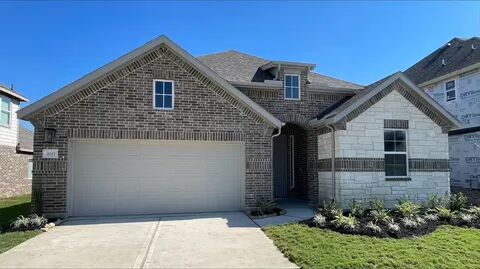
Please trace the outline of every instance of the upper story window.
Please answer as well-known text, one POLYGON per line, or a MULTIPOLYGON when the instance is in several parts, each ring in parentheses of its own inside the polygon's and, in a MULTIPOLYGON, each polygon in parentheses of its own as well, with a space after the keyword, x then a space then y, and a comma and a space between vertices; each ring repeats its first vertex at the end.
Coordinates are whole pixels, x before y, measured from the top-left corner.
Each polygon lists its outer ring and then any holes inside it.
POLYGON ((0 96, 0 125, 8 127, 10 126, 11 118, 11 99, 7 97, 3 96, 0 96))
POLYGON ((445 87, 446 101, 451 101, 456 99, 456 82, 455 80, 452 80, 445 82, 445 87))
POLYGON ((171 110, 174 108, 174 82, 170 80, 154 80, 154 105, 153 103, 154 108, 158 109, 171 110))
POLYGON ((399 129, 384 129, 384 138, 385 160, 385 173, 386 177, 407 177, 407 170, 408 172, 407 163, 407 135, 405 130, 399 129))
POLYGON ((286 100, 299 100, 300 98, 300 76, 298 75, 286 74, 284 77, 285 81, 284 82, 284 95, 286 100))

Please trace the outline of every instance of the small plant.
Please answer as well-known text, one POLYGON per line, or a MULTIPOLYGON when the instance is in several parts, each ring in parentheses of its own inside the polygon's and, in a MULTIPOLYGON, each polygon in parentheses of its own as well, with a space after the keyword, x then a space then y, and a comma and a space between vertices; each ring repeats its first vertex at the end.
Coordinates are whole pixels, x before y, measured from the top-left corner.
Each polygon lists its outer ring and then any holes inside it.
POLYGON ((316 225, 318 227, 322 227, 326 225, 326 218, 320 213, 316 213, 313 219, 313 221, 316 225))
POLYGON ((420 205, 411 201, 405 200, 401 200, 396 206, 398 212, 401 217, 406 218, 415 218, 419 215, 421 207, 420 205))
POLYGON ((448 208, 444 207, 439 207, 436 209, 438 216, 438 217, 440 220, 449 221, 455 216, 455 213, 448 208))
POLYGON ((450 195, 449 205, 449 209, 452 211, 459 211, 468 207, 468 199, 463 193, 459 192, 460 193, 450 195))
POLYGON ((376 198, 374 198, 374 199, 370 201, 370 207, 372 210, 379 211, 384 211, 385 209, 385 202, 376 198))
POLYGON ((379 234, 383 232, 382 231, 381 227, 371 221, 367 223, 365 227, 366 229, 375 234, 379 234))
POLYGON ((478 206, 474 206, 472 207, 467 211, 471 214, 477 219, 480 219, 480 207, 478 206))
POLYGON ((372 210, 370 213, 370 214, 376 224, 377 223, 386 224, 387 222, 391 220, 391 218, 389 215, 389 211, 385 209, 381 209, 379 210, 372 210))
POLYGON ((43 226, 47 223, 47 219, 46 218, 42 216, 38 216, 37 214, 33 214, 28 217, 25 217, 22 215, 16 218, 11 224, 11 228, 15 231, 20 231, 33 230, 43 228, 43 226))
POLYGON ((475 218, 474 215, 468 213, 460 212, 459 213, 455 215, 455 221, 460 224, 467 225, 471 224, 475 218))
POLYGON ((391 220, 389 221, 388 221, 386 225, 387 227, 387 229, 389 233, 393 233, 394 234, 399 232, 400 230, 400 225, 398 225, 398 224, 393 221, 395 220, 391 220))
POLYGON ((333 222, 332 220, 332 224, 334 224, 335 228, 344 230, 345 231, 352 232, 356 230, 357 224, 358 223, 357 219, 353 216, 349 215, 348 217, 346 216, 340 215, 336 217, 336 218, 333 222))
POLYGON ((330 202, 326 203, 324 201, 324 205, 323 207, 320 211, 324 217, 328 220, 335 220, 336 218, 337 217, 342 215, 343 213, 343 211, 338 205, 335 201, 336 200, 331 200, 330 202))
POLYGON ((431 222, 438 221, 439 217, 436 213, 428 213, 424 215, 424 219, 427 221, 433 221, 431 222))
POLYGON ((418 219, 405 217, 401 219, 403 226, 409 229, 414 229, 421 225, 417 220, 418 219))
POLYGON ((438 207, 444 207, 448 204, 448 200, 443 196, 441 196, 437 194, 433 194, 428 197, 427 206, 430 209, 434 209, 438 207))
POLYGON ((259 209, 259 215, 266 215, 275 213, 275 209, 277 208, 277 205, 275 201, 271 200, 266 200, 260 199, 258 200, 257 201, 257 206, 259 209))
POLYGON ((365 212, 365 207, 363 203, 362 202, 358 202, 354 200, 353 200, 351 204, 350 205, 350 214, 353 216, 357 218, 360 218, 364 216, 365 212))

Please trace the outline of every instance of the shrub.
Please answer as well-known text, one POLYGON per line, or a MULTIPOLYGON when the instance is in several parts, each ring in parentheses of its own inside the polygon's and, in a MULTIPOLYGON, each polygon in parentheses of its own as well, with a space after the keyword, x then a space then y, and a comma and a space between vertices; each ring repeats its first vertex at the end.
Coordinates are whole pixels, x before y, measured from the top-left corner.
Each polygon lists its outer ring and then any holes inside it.
POLYGON ((359 218, 364 216, 365 212, 365 207, 363 203, 362 202, 358 202, 354 200, 353 200, 351 204, 350 205, 350 214, 355 217, 359 218))
POLYGON ((380 200, 376 198, 374 198, 374 199, 370 201, 370 207, 372 210, 379 211, 384 211, 385 209, 385 204, 383 200, 380 200))
POLYGON ((472 207, 467 211, 471 214, 477 219, 480 219, 480 207, 478 206, 474 206, 472 207))
POLYGON ((401 219, 403 226, 409 229, 414 229, 420 226, 421 226, 423 219, 419 218, 413 218, 405 217, 401 219), (421 219, 421 221, 418 220, 421 219))
POLYGON ((335 220, 336 218, 337 217, 342 215, 343 213, 343 211, 338 205, 335 201, 336 200, 331 200, 330 202, 326 203, 324 201, 324 205, 320 212, 321 212, 323 216, 325 216, 327 220, 335 220))
POLYGON ((367 223, 365 227, 367 230, 375 234, 380 234, 382 231, 381 227, 371 221, 367 223))
POLYGON ((370 214, 376 224, 377 223, 386 224, 387 222, 391 220, 391 218, 389 215, 389 211, 385 209, 380 209, 382 210, 372 210, 370 213, 370 214))
POLYGON ((313 221, 316 225, 318 227, 322 227, 326 225, 326 218, 320 213, 316 213, 313 219, 313 221))
POLYGON ((22 215, 16 218, 11 224, 11 228, 15 231, 20 231, 33 230, 43 228, 46 223, 47 223, 47 219, 46 218, 42 216, 38 216, 37 214, 33 214, 28 217, 25 217, 22 215))
POLYGON ((398 212, 401 217, 406 218, 415 218, 419 215, 421 207, 420 205, 414 202, 406 200, 404 200, 399 202, 396 206, 398 212))
POLYGON ((440 220, 449 221, 455 216, 454 212, 449 209, 450 208, 443 207, 439 207, 435 210, 437 210, 437 213, 440 220))
POLYGON ((452 194, 450 197, 449 204, 449 209, 452 211, 459 211, 468 207, 468 198, 462 193, 460 192, 456 194, 452 194))
POLYGON ((354 216, 349 215, 348 217, 346 216, 340 215, 336 217, 336 219, 332 221, 332 223, 335 227, 335 228, 343 230, 348 232, 352 232, 356 230, 357 224, 358 223, 357 220, 354 216))
POLYGON ((424 219, 427 221, 438 221, 439 217, 436 213, 428 213, 424 215, 424 219))
POLYGON ((447 205, 448 201, 445 196, 440 196, 437 194, 433 194, 428 197, 427 206, 430 209, 434 209, 438 207, 444 207, 447 205))
POLYGON ((459 213, 455 215, 455 221, 460 224, 467 225, 472 223, 475 217, 471 214, 462 212, 459 212, 459 213))
POLYGON ((271 200, 266 200, 260 199, 258 200, 257 201, 257 207, 259 208, 260 214, 260 215, 264 215, 271 214, 275 213, 274 209, 277 208, 277 205, 275 201, 271 200))
POLYGON ((388 232, 394 234, 398 233, 400 230, 400 225, 396 224, 393 219, 389 221, 388 221, 386 225, 387 227, 388 232))

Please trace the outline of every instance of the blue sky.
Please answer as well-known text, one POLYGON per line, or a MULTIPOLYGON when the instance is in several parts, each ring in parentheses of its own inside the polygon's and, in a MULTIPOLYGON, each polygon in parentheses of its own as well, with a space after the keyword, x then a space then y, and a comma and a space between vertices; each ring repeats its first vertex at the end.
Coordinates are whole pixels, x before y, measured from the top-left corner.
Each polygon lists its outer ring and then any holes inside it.
POLYGON ((35 101, 164 33, 195 56, 233 49, 273 60, 301 61, 317 64, 316 72, 362 84, 369 84, 393 72, 407 68, 454 37, 466 38, 480 35, 480 3, 472 2, 282 2, 154 2, 60 2, 0 2, 2 14, 0 56, 0 83, 8 85, 14 84, 18 91, 35 101))

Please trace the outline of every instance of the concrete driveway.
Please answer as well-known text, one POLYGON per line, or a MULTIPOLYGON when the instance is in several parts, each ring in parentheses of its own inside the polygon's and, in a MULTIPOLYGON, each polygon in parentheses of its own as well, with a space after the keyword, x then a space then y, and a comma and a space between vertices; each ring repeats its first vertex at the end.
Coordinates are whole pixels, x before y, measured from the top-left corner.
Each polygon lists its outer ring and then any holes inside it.
POLYGON ((183 215, 73 219, 14 248, 0 255, 0 268, 156 268, 293 268, 297 268, 282 255, 265 235, 243 212, 233 212, 231 213, 222 213, 183 215))

